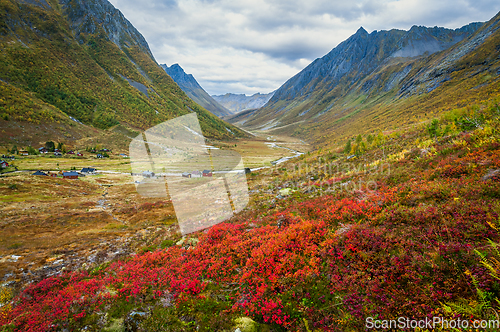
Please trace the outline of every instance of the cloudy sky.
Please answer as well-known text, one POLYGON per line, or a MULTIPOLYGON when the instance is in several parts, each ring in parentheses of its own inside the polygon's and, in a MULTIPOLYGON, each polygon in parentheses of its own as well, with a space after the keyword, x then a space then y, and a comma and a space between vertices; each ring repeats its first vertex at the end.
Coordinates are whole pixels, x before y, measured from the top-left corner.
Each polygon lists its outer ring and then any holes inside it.
POLYGON ((266 93, 273 91, 315 59, 324 55, 362 26, 369 32, 394 28, 409 30, 413 25, 438 26, 457 28, 474 21, 487 21, 500 10, 499 0, 291 0, 109 0, 113 5, 118 8, 145 37, 158 63, 170 65, 177 63, 188 73, 192 74, 209 94, 244 93, 248 95, 259 92, 266 93))

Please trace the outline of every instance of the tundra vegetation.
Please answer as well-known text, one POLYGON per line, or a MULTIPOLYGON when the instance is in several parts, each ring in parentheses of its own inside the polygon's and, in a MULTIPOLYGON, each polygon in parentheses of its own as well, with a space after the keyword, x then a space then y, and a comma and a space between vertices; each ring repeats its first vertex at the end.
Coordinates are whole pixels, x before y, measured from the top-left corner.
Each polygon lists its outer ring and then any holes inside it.
MULTIPOLYGON (((248 207, 230 220, 181 239, 178 234, 137 248, 133 253, 102 263, 65 271, 33 283, 18 292, 4 286, 1 291, 0 323, 5 331, 89 330, 118 331, 131 328, 142 331, 232 331, 236 328, 269 331, 358 331, 364 328, 366 316, 382 319, 441 317, 468 319, 496 319, 493 309, 499 309, 500 283, 500 256, 498 251, 500 219, 500 111, 497 101, 472 107, 452 110, 431 121, 398 131, 361 135, 340 145, 307 153, 292 161, 248 175, 252 197, 248 207)), ((151 214, 167 208, 168 202, 140 206, 151 214)), ((127 208, 121 212, 127 218, 127 208)))

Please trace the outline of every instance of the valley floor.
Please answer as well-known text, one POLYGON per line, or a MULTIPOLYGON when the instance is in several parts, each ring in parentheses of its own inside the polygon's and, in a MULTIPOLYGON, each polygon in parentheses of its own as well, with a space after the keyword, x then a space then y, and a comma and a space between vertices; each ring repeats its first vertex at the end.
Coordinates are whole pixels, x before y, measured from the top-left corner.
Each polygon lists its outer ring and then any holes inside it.
MULTIPOLYGON (((130 174, 130 159, 118 156, 100 159, 86 153, 87 157, 81 158, 44 155, 18 157, 13 162, 18 171, 11 170, 0 177, 0 274, 4 286, 16 289, 62 272, 87 268, 176 240, 180 238, 176 217, 171 201, 168 197, 155 199, 143 197, 137 193, 133 179, 130 174), (72 169, 80 170, 85 167, 95 167, 99 173, 72 180, 31 175, 38 170, 55 173, 72 169)), ((294 154, 287 147, 308 149, 307 144, 293 139, 270 137, 238 140, 231 148, 243 156, 245 166, 254 168, 271 167, 271 162, 294 154)), ((220 143, 227 149, 229 143, 220 143)))

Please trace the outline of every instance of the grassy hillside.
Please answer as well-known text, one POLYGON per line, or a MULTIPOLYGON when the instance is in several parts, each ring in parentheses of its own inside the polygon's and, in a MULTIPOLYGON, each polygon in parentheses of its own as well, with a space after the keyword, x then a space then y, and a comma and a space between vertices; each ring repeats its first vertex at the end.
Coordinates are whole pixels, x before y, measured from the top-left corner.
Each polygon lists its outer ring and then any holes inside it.
POLYGON ((360 135, 348 152, 341 146, 304 155, 297 161, 250 176, 250 185, 254 191, 249 207, 230 221, 214 226, 207 232, 196 233, 178 242, 164 243, 148 252, 103 265, 47 279, 26 289, 11 302, 7 290, 0 316, 4 328, 14 330, 43 330, 49 327, 115 331, 125 327, 145 331, 233 331, 236 327, 266 331, 359 331, 365 327, 367 317, 378 319, 441 317, 445 319, 495 319, 492 308, 498 310, 500 295, 498 252, 500 217, 500 110, 497 102, 445 113, 428 125, 421 125, 374 137, 360 135))
MULTIPOLYGON (((69 116, 86 125, 101 129, 107 129, 119 124, 134 129, 145 129, 172 118, 195 111, 206 136, 217 139, 226 139, 235 137, 225 128, 229 128, 238 136, 244 135, 238 129, 221 121, 188 98, 164 71, 156 63, 149 52, 140 44, 134 44, 129 37, 121 39, 119 45, 110 39, 103 24, 96 23, 98 17, 84 11, 78 1, 62 5, 53 0, 49 5, 26 4, 12 0, 0 0, 0 7, 0 99, 0 121, 8 121, 49 124, 58 121, 69 123, 69 116)), ((81 124, 73 120, 74 125, 79 129, 81 124)))

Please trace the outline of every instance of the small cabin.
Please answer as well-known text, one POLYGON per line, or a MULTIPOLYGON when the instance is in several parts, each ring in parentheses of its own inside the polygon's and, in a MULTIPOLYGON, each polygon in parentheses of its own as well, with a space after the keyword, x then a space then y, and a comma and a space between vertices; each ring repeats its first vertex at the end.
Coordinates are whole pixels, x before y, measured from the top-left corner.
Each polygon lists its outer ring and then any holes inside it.
POLYGON ((23 156, 28 156, 29 154, 30 153, 26 150, 22 150, 18 151, 19 154, 23 156))
POLYGON ((191 172, 191 177, 202 177, 202 172, 198 171, 195 171, 191 172))
POLYGON ((55 151, 54 154, 54 156, 62 156, 62 153, 57 151, 55 151))
POLYGON ((202 175, 204 177, 212 177, 213 175, 212 171, 210 170, 203 170, 202 175))
POLYGON ((75 152, 71 150, 69 151, 65 154, 71 155, 75 155, 75 152))
POLYGON ((48 176, 48 174, 46 174, 46 173, 39 170, 34 173, 33 174, 33 175, 44 176, 48 176))
POLYGON ((0 161, 0 166, 1 168, 5 168, 9 167, 9 164, 5 161, 0 161))
POLYGON ((79 172, 82 173, 92 173, 92 174, 96 172, 96 168, 88 167, 84 168, 81 168, 83 169, 79 172))
POLYGON ((78 173, 74 171, 69 171, 71 172, 63 172, 63 178, 66 179, 78 179, 78 173))
POLYGON ((185 172, 183 174, 182 172, 182 177, 189 178, 191 178, 192 174, 191 176, 191 173, 185 172))
POLYGON ((77 152, 77 156, 81 157, 82 155, 83 157, 83 154, 79 152, 78 154, 77 152))
POLYGON ((47 148, 43 147, 40 147, 38 150, 40 154, 45 154, 49 152, 47 148))

